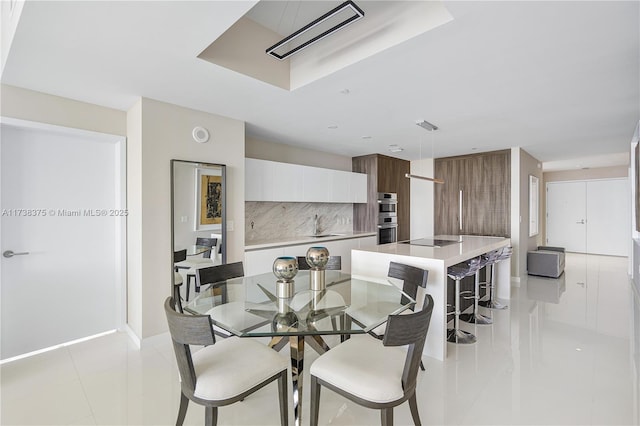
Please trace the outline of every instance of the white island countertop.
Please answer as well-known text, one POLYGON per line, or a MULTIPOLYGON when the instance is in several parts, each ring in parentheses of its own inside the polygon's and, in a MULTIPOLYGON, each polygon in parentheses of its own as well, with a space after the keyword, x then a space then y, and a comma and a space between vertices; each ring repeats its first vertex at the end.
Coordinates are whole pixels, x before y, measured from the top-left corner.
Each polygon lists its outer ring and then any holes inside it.
POLYGON ((444 261, 444 266, 447 267, 502 247, 508 246, 510 242, 510 238, 485 236, 475 236, 463 235, 459 236, 449 235, 443 235, 426 239, 434 239, 452 241, 452 243, 440 246, 436 245, 435 246, 415 245, 407 241, 381 245, 364 247, 359 249, 361 251, 366 251, 374 253, 384 253, 386 254, 438 260, 444 261))
MULTIPOLYGON (((428 279, 425 291, 433 297, 434 308, 423 354, 444 361, 447 356, 447 346, 452 344, 447 342, 447 306, 454 301, 447 301, 447 291, 450 284, 447 278, 447 268, 480 255, 510 245, 510 238, 483 236, 454 236, 442 235, 440 236, 411 240, 414 244, 402 242, 373 246, 367 246, 351 250, 351 272, 353 277, 362 278, 381 279, 381 282, 386 281, 390 261, 422 268, 428 271, 428 279), (432 245, 417 245, 416 243, 428 244, 432 245)), ((510 262, 505 261, 496 263, 495 283, 498 297, 508 301, 510 297, 510 262)), ((423 291, 419 291, 417 300, 419 307, 423 299, 423 291)))

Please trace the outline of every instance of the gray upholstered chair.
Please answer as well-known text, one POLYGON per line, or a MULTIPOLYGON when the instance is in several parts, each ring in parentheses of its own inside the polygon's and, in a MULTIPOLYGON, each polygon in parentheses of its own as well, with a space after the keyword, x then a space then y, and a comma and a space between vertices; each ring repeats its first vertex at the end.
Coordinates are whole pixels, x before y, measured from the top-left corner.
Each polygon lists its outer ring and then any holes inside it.
POLYGON ((182 249, 184 250, 174 251, 173 257, 174 267, 173 297, 177 305, 180 312, 183 312, 181 303, 180 288, 183 284, 183 280, 182 275, 178 272, 178 268, 174 264, 185 261, 187 256, 187 249, 182 249))
MULTIPOLYGON (((215 257, 215 251, 218 245, 218 240, 216 238, 196 237, 196 246, 208 247, 212 248, 203 252, 202 257, 190 256, 188 260, 181 261, 178 266, 182 269, 187 269, 186 273, 186 291, 185 300, 189 300, 190 285, 192 280, 195 280, 196 273, 197 269, 205 267, 212 266, 214 263, 211 256, 215 257)), ((199 287, 196 281, 195 286, 196 293, 199 291, 199 287)))
MULTIPOLYGON (((246 315, 244 305, 240 306, 236 303, 228 303, 227 297, 228 295, 227 291, 226 280, 244 276, 243 262, 235 262, 226 264, 204 267, 196 269, 196 283, 198 287, 208 285, 214 286, 214 294, 219 294, 221 298, 221 304, 213 307, 208 313, 217 318, 225 318, 225 324, 232 324, 236 321, 242 321, 246 315)), ((228 337, 232 334, 214 325, 214 330, 217 335, 224 337, 228 337)), ((264 321, 256 322, 258 324, 264 321)))
POLYGON ((164 306, 181 380, 181 399, 176 425, 183 425, 189 401, 205 406, 205 424, 209 426, 217 424, 218 407, 228 405, 241 400, 273 381, 278 380, 280 417, 282 426, 288 425, 287 371, 288 360, 266 346, 254 340, 234 337, 216 342, 209 315, 188 315, 179 313, 175 310, 173 298, 167 298, 164 306), (190 345, 204 345, 205 347, 192 353, 190 345))
POLYGON ((416 396, 417 373, 433 309, 433 298, 426 294, 422 310, 405 315, 392 315, 388 317, 386 332, 382 341, 365 336, 354 337, 323 354, 311 366, 311 414, 310 425, 317 426, 318 422, 321 385, 360 405, 381 410, 381 423, 385 426, 393 424, 393 408, 408 400, 415 425, 420 425, 416 396), (406 350, 397 346, 407 346, 406 350))

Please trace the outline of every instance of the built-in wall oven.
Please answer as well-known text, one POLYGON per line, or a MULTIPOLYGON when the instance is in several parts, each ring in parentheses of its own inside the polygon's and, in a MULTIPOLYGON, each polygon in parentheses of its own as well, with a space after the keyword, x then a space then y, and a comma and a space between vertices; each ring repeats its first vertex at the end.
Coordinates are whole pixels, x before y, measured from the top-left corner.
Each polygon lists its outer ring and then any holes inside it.
POLYGON ((377 244, 384 244, 397 242, 397 229, 398 225, 397 220, 397 194, 393 193, 378 193, 378 221, 377 244))

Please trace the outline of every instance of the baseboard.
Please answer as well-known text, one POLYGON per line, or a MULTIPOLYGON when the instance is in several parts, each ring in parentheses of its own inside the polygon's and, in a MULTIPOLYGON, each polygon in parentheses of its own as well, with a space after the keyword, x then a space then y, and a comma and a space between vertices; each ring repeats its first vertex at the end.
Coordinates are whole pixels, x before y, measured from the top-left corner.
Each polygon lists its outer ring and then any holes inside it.
POLYGON ((132 330, 128 324, 125 324, 123 328, 124 328, 123 332, 126 332, 129 337, 139 350, 141 347, 141 341, 137 334, 132 330))
POLYGON ((155 346, 166 343, 169 338, 169 332, 160 333, 160 334, 141 339, 137 335, 128 325, 124 325, 124 330, 138 349, 155 346))

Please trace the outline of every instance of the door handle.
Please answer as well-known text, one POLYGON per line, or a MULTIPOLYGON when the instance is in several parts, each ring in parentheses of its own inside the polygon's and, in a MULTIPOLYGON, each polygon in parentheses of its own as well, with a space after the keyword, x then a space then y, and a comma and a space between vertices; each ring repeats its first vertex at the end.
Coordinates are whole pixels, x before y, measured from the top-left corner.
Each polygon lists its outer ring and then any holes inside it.
POLYGON ((462 231, 463 229, 463 190, 459 190, 459 230, 462 231))
POLYGON ((11 250, 8 250, 3 252, 3 257, 8 258, 10 258, 14 256, 23 255, 27 255, 30 253, 28 252, 20 252, 16 253, 11 250))
POLYGON ((579 220, 581 221, 576 222, 576 224, 585 224, 585 220, 583 219, 579 220))

